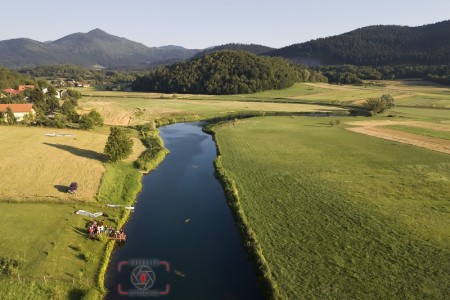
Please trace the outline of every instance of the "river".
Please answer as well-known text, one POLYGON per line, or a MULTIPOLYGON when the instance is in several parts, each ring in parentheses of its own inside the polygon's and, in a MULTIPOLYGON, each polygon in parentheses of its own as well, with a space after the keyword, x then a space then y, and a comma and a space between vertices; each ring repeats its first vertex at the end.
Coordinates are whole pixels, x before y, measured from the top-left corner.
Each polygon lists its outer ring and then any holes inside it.
POLYGON ((213 162, 217 155, 215 144, 211 136, 201 131, 202 123, 180 123, 160 128, 160 134, 170 152, 156 170, 143 177, 143 188, 138 197, 134 211, 124 228, 127 235, 126 243, 115 248, 107 271, 106 286, 109 292, 106 299, 126 299, 134 295, 172 299, 262 299, 257 283, 256 275, 247 258, 231 213, 226 201, 222 187, 215 177, 213 162))

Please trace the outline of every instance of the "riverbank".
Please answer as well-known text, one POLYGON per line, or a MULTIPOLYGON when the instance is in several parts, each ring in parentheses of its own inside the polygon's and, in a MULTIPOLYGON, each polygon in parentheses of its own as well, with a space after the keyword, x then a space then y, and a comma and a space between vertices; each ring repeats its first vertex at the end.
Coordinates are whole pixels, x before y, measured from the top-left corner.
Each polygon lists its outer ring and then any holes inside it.
MULTIPOLYGON (((133 206, 137 199, 138 194, 142 188, 142 178, 143 174, 147 174, 153 170, 161 163, 168 152, 164 145, 163 141, 158 135, 158 131, 149 127, 142 126, 138 128, 141 135, 141 139, 147 150, 144 151, 137 161, 130 163, 109 164, 102 181, 97 198, 99 202, 117 204, 128 206, 133 206)), ((97 282, 102 298, 106 296, 107 291, 105 285, 105 279, 108 266, 116 241, 107 241, 104 250, 104 254, 102 258, 97 279, 97 282)), ((122 228, 128 220, 131 214, 131 210, 122 210, 121 214, 117 221, 117 228, 122 228)))
POLYGON ((245 213, 240 204, 239 193, 234 180, 229 175, 227 171, 223 168, 222 161, 222 157, 219 140, 215 130, 214 130, 216 126, 220 126, 227 123, 232 125, 234 121, 221 121, 221 122, 210 124, 204 127, 204 131, 209 134, 211 134, 216 145, 217 153, 217 157, 214 163, 216 173, 215 174, 221 183, 226 196, 227 202, 233 214, 236 225, 238 227, 242 241, 248 256, 254 266, 255 271, 264 297, 266 299, 279 299, 281 296, 278 286, 271 273, 270 268, 264 256, 263 251, 249 222, 245 213))

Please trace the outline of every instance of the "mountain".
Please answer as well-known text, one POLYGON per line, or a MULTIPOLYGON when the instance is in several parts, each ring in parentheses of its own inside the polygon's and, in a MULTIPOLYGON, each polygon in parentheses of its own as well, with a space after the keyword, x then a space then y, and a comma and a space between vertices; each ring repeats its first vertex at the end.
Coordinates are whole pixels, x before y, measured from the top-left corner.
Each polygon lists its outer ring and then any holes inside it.
POLYGON ((283 57, 301 63, 310 65, 345 64, 378 66, 380 65, 413 64, 434 65, 450 63, 450 20, 437 23, 415 27, 383 25, 364 27, 344 34, 318 39, 303 43, 295 44, 269 52, 267 55, 283 57))
POLYGON ((156 65, 160 64, 165 61, 173 62, 188 59, 200 51, 196 49, 188 49, 177 46, 153 47, 148 47, 140 43, 134 42, 127 39, 109 34, 99 29, 95 29, 87 33, 77 33, 71 34, 55 41, 47 42, 40 42, 29 39, 16 39, 0 41, 0 65, 13 68, 17 68, 36 65, 51 64, 69 64, 90 67, 97 65, 109 67, 127 66, 140 67, 156 65))
POLYGON ((228 50, 245 51, 258 55, 263 55, 268 52, 276 50, 273 48, 261 45, 255 44, 247 44, 233 43, 229 43, 223 45, 210 47, 196 54, 194 57, 200 57, 206 54, 217 51, 228 50))

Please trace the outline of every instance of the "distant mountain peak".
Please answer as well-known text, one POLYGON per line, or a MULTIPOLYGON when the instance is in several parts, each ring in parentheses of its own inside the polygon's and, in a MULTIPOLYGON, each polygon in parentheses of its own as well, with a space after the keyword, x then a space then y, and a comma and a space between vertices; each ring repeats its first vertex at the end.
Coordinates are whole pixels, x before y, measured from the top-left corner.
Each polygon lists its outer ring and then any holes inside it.
POLYGON ((92 30, 85 34, 88 36, 101 37, 115 37, 115 36, 108 33, 99 28, 97 28, 92 30))

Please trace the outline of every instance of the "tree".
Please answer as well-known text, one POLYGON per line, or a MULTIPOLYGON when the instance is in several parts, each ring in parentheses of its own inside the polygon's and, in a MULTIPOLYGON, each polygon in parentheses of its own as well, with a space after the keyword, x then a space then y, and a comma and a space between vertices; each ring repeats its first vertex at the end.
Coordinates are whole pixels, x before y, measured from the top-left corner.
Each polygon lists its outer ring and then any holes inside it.
POLYGON ((389 94, 383 94, 380 99, 382 103, 384 108, 386 109, 390 109, 394 107, 395 107, 395 105, 393 97, 389 94))
POLYGON ((84 115, 80 117, 79 121, 79 125, 80 129, 89 130, 94 128, 95 124, 94 120, 88 115, 84 115))
POLYGON ((392 96, 388 94, 384 94, 379 98, 370 98, 365 101, 364 106, 367 110, 371 111, 375 114, 377 113, 381 113, 388 109, 389 109, 395 106, 394 100, 392 96))
POLYGON ((104 122, 103 118, 100 114, 99 112, 94 109, 87 114, 93 120, 95 125, 100 127, 103 126, 104 122))
POLYGON ((127 134, 124 129, 117 127, 111 127, 109 136, 104 149, 104 153, 108 156, 110 161, 115 162, 123 159, 128 157, 132 152, 133 145, 133 141, 127 134))
POLYGON ((7 121, 9 125, 16 124, 17 122, 17 120, 11 108, 9 107, 7 107, 6 116, 7 121))
POLYGON ((79 99, 83 98, 82 97, 82 94, 78 91, 72 89, 68 89, 67 92, 68 96, 72 98, 79 99))

